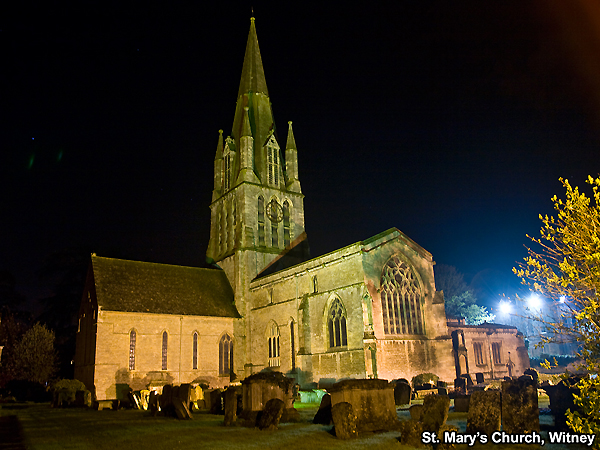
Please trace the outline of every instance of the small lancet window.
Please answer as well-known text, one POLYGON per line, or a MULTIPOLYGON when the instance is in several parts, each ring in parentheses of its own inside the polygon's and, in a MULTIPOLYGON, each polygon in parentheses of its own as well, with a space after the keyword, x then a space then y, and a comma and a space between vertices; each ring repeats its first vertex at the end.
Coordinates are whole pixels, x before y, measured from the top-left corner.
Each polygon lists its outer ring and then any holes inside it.
POLYGON ((231 337, 227 334, 222 336, 219 342, 219 375, 231 375, 233 368, 233 343, 231 337))
POLYGON ((290 211, 289 202, 286 200, 283 204, 283 217, 284 239, 284 247, 287 248, 290 244, 291 240, 290 219, 290 211))
POLYGON ((130 335, 130 339, 129 360, 129 370, 135 370, 135 356, 136 338, 136 334, 135 330, 131 330, 130 335))
POLYGON ((291 320, 290 327, 290 332, 291 354, 291 371, 295 371, 296 366, 295 355, 295 333, 294 328, 295 322, 291 320))
POLYGON ((192 362, 193 368, 194 370, 198 369, 198 333, 194 331, 193 337, 192 362))
POLYGON ((223 187, 224 193, 230 189, 231 171, 232 160, 229 145, 226 145, 224 150, 223 161, 224 168, 223 169, 223 187))
POLYGON ((264 200, 262 196, 258 196, 258 246, 265 246, 265 209, 264 200))
POLYGON ((167 370, 167 360, 168 340, 168 335, 166 331, 164 331, 162 335, 162 370, 167 370))
POLYGON ((347 340, 346 319, 344 311, 340 300, 337 297, 333 302, 329 310, 328 321, 329 347, 332 348, 344 346, 347 346, 347 340))
POLYGON ((279 328, 274 322, 271 326, 268 340, 269 354, 269 367, 280 367, 280 357, 279 334, 279 328))

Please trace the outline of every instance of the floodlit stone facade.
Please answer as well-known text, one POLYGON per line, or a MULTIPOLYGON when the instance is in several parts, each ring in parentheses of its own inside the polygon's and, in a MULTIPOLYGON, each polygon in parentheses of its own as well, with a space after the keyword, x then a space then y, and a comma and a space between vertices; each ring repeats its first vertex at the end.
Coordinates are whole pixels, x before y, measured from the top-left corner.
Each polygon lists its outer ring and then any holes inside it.
POLYGON ((376 236, 313 259, 309 255, 305 228, 303 196, 298 173, 298 151, 290 121, 285 146, 278 142, 254 22, 252 18, 231 135, 225 138, 220 130, 214 162, 214 185, 211 208, 211 233, 206 257, 213 269, 199 269, 103 258, 93 255, 80 312, 80 327, 77 338, 76 374, 100 400, 121 397, 129 390, 174 383, 205 382, 216 388, 265 370, 279 370, 305 387, 326 386, 347 378, 410 379, 419 373, 432 372, 448 382, 455 378, 455 353, 446 322, 443 294, 435 289, 432 255, 394 227, 376 236))

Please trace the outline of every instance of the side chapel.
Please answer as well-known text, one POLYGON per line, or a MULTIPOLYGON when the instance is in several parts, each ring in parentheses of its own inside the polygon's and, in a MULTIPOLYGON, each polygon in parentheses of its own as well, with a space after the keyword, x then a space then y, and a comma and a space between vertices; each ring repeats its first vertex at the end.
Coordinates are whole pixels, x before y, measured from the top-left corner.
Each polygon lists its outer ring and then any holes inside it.
POLYGON ((127 391, 173 383, 207 382, 212 387, 222 387, 263 370, 279 370, 305 387, 324 386, 344 378, 409 378, 420 373, 433 372, 443 380, 454 380, 456 354, 446 321, 443 293, 435 289, 432 255, 396 228, 316 258, 309 259, 304 217, 303 197, 298 170, 298 151, 290 121, 284 148, 277 135, 253 18, 249 32, 231 135, 225 138, 220 130, 214 164, 214 185, 211 207, 211 233, 206 258, 221 268, 197 268, 106 258, 92 255, 80 311, 74 376, 84 382, 98 400, 118 398, 127 391))

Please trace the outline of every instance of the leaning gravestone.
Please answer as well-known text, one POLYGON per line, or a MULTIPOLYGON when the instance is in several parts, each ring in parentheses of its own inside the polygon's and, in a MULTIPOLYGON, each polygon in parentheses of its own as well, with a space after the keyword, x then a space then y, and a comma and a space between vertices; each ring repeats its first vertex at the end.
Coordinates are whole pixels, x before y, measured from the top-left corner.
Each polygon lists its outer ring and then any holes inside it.
POLYGON ((423 412, 421 420, 423 424, 424 430, 432 432, 437 432, 441 426, 445 424, 449 413, 450 399, 448 396, 438 395, 429 395, 424 398, 423 408, 423 412))
POLYGON ((191 413, 190 412, 187 406, 181 398, 177 398, 173 399, 173 407, 176 415, 178 419, 192 419, 191 413))
POLYGON ((352 405, 347 402, 339 402, 332 406, 332 418, 335 429, 336 437, 343 440, 354 438, 358 436, 356 424, 356 416, 354 413, 352 405))
POLYGON ((467 426, 466 430, 467 434, 475 434, 479 432, 491 436, 494 431, 500 431, 501 427, 501 393, 499 390, 476 391, 471 395, 470 404, 468 409, 467 426))
POLYGON ((285 408, 285 404, 283 400, 276 398, 272 398, 266 403, 258 422, 258 426, 260 430, 272 430, 277 429, 282 415, 285 408))
POLYGON ((537 386, 534 383, 532 377, 527 374, 516 379, 502 382, 502 425, 503 431, 510 434, 519 433, 530 433, 533 431, 540 432, 537 386))
POLYGON ((411 394, 412 390, 410 385, 401 381, 396 381, 394 389, 394 395, 395 405, 401 405, 410 404, 411 398, 411 394))
POLYGON ((332 421, 332 415, 331 411, 332 407, 331 402, 331 398, 330 394, 325 394, 322 398, 319 408, 313 419, 313 423, 317 424, 330 425, 332 421))

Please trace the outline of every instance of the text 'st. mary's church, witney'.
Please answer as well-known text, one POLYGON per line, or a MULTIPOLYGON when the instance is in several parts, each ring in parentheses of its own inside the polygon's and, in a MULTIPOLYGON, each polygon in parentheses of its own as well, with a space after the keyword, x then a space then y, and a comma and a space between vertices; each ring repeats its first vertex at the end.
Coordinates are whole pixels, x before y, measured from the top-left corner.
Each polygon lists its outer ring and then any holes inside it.
POLYGON ((435 289, 432 255, 395 228, 312 260, 308 256, 302 191, 298 171, 298 152, 290 121, 285 142, 278 141, 253 18, 249 33, 231 136, 226 137, 220 132, 214 164, 214 187, 211 206, 211 232, 207 255, 223 270, 185 267, 92 256, 80 312, 75 376, 91 388, 97 399, 117 398, 124 391, 169 383, 205 382, 216 388, 263 370, 277 370, 296 379, 303 386, 325 385, 346 378, 410 378, 418 373, 433 372, 445 381, 455 379, 455 357, 446 321, 443 295, 435 289))

